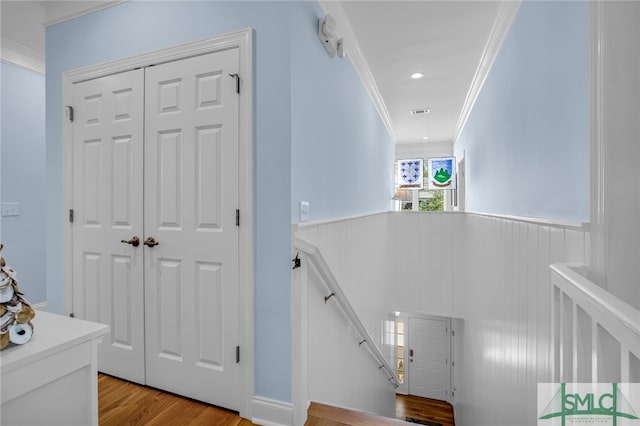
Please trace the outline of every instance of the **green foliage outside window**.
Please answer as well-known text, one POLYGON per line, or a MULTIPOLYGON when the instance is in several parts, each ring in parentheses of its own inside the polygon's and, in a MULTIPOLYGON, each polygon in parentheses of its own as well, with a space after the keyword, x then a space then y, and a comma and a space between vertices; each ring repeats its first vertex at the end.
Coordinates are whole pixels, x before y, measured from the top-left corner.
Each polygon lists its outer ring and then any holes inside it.
MULTIPOLYGON (((444 190, 435 190, 429 192, 432 196, 429 198, 423 198, 419 200, 419 211, 444 211, 444 190)), ((425 168, 423 172, 423 175, 425 190, 428 184, 428 171, 425 163, 425 168)))
POLYGON ((419 206, 420 211, 444 211, 444 191, 440 190, 432 191, 433 197, 425 199, 421 199, 419 206))

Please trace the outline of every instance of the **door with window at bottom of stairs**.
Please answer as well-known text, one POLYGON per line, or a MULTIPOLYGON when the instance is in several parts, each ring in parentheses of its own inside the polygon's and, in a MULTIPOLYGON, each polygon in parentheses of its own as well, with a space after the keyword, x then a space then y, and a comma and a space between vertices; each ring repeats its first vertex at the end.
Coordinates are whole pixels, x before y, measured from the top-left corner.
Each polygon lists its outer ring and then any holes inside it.
POLYGON ((429 318, 409 317, 409 394, 434 399, 446 401, 450 400, 450 351, 449 320, 445 318, 429 318))

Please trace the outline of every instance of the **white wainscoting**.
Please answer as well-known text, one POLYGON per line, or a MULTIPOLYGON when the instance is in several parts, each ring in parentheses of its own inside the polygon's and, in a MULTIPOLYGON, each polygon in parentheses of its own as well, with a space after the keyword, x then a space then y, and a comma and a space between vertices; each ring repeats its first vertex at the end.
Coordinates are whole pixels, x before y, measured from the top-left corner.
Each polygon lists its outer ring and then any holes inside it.
POLYGON ((469 215, 463 223, 464 267, 462 275, 466 307, 462 309, 465 318, 463 388, 456 393, 456 419, 463 425, 533 425, 537 424, 536 401, 537 382, 553 382, 551 374, 550 345, 551 290, 549 264, 561 261, 583 262, 588 257, 589 239, 585 231, 554 226, 539 225, 511 220, 469 215))
MULTIPOLYGON (((304 252, 299 252, 303 266, 293 272, 293 364, 293 383, 294 425, 303 425, 306 420, 306 411, 310 401, 391 417, 395 417, 395 390, 387 375, 380 369, 380 365, 370 353, 366 343, 360 344, 362 336, 356 329, 338 303, 335 296, 325 299, 331 294, 322 276, 304 252)), ((319 233, 308 227, 315 235, 327 235, 347 229, 342 226, 335 230, 327 230, 323 227, 319 233)), ((381 324, 373 329, 365 324, 363 317, 358 315, 371 335, 376 334, 375 340, 379 340, 381 324)), ((364 301, 359 299, 359 308, 353 307, 356 312, 372 305, 366 297, 364 301)), ((339 263, 337 258, 325 259, 330 265, 339 263)), ((341 287, 343 283, 336 274, 336 270, 331 266, 332 271, 341 287)), ((350 304, 357 300, 353 295, 347 295, 350 304)), ((350 240, 355 242, 363 235, 352 236, 350 240)), ((364 220, 367 224, 378 225, 375 221, 364 220)), ((364 229, 365 225, 361 224, 353 230, 364 229)), ((305 232, 300 232, 295 236, 302 237, 305 232)), ((335 247, 332 252, 339 253, 335 247)))
POLYGON ((386 240, 388 234, 387 225, 389 218, 387 214, 377 214, 306 226, 298 228, 296 235, 318 247, 322 253, 352 306, 369 332, 378 343, 382 338, 381 320, 386 319, 389 309, 385 293, 381 291, 387 282, 388 267, 386 268, 388 244, 386 240))
MULTIPOLYGON (((454 373, 456 390, 453 400, 457 425, 536 425, 536 383, 552 381, 550 346, 551 289, 549 265, 558 262, 583 262, 590 257, 589 235, 582 228, 555 224, 540 224, 512 219, 462 213, 420 213, 390 212, 356 218, 298 226, 295 234, 319 247, 358 315, 380 345, 382 337, 382 323, 391 311, 412 312, 460 318, 464 320, 464 333, 454 355, 457 360, 454 373)), ((322 375, 310 373, 308 386, 311 390, 322 375)))
POLYGON ((348 408, 353 408, 370 413, 391 417, 395 417, 395 390, 385 374, 379 369, 379 365, 369 353, 365 345, 358 345, 362 339, 338 305, 336 300, 330 299, 325 303, 324 298, 327 294, 321 277, 312 265, 307 265, 309 269, 308 280, 308 301, 307 305, 308 323, 308 362, 309 368, 308 379, 310 400, 321 403, 348 408))

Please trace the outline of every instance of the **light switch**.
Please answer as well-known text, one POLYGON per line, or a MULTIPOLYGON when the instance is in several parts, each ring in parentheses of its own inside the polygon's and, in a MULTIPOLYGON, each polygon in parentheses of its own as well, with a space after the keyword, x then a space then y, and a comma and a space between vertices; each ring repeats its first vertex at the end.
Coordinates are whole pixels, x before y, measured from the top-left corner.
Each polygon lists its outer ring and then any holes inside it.
POLYGON ((309 216, 310 206, 309 202, 305 201, 301 201, 300 204, 300 222, 305 222, 309 220, 309 216))
POLYGON ((18 202, 3 202, 2 205, 2 215, 3 217, 12 216, 19 216, 20 214, 20 206, 18 202))

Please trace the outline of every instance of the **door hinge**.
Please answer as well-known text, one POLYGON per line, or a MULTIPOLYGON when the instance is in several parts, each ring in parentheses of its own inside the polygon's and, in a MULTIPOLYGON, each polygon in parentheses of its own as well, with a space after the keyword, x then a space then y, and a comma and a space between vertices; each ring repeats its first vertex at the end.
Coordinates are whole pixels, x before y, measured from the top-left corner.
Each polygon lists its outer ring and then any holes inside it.
POLYGON ((240 94, 240 79, 239 74, 235 73, 233 74, 229 74, 229 76, 235 79, 236 83, 236 93, 239 94, 240 94))
POLYGON ((236 346, 236 363, 239 363, 240 361, 240 346, 236 346))
POLYGON ((455 337, 455 332, 453 329, 451 333, 453 337, 454 335, 455 337))
POLYGON ((65 106, 66 113, 67 119, 70 121, 68 122, 73 122, 74 120, 74 108, 71 106, 65 106))
POLYGON ((236 226, 240 227, 240 210, 238 209, 236 209, 236 226))
POLYGON ((75 317, 74 313, 70 313, 69 316, 69 317, 74 318, 75 317))
POLYGON ((71 209, 69 211, 69 222, 72 223, 74 222, 74 211, 75 210, 71 209))

